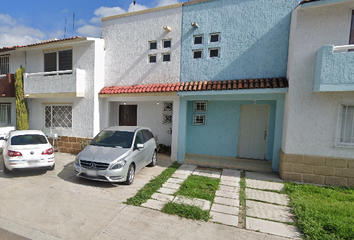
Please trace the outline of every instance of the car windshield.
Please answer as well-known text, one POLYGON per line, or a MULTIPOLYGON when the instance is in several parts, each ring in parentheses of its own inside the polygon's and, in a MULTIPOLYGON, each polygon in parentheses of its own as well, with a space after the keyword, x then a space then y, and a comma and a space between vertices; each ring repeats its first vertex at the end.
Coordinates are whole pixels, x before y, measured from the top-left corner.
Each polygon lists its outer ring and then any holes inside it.
POLYGON ((48 143, 46 137, 42 135, 32 134, 34 135, 18 135, 11 138, 11 145, 27 145, 40 144, 44 144, 48 143))
POLYGON ((130 148, 133 140, 134 132, 118 131, 109 131, 105 130, 101 132, 92 140, 91 145, 98 146, 109 147, 130 148))

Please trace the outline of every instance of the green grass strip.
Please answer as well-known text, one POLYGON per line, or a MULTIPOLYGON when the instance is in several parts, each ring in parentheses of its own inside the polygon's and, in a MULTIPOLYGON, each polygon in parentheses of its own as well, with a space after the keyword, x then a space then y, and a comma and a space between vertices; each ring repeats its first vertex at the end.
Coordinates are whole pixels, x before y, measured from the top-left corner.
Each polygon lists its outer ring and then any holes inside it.
POLYGON ((183 183, 177 192, 174 194, 175 196, 180 195, 192 198, 196 198, 203 199, 207 200, 213 203, 214 197, 215 197, 215 193, 218 188, 220 181, 220 179, 214 179, 202 176, 200 176, 190 175, 183 183))
POLYGON ((139 206, 143 203, 144 203, 149 199, 150 199, 153 194, 172 176, 175 171, 179 168, 180 164, 176 162, 174 162, 174 163, 161 173, 160 175, 153 179, 148 183, 141 189, 138 192, 135 196, 128 199, 125 203, 126 204, 130 205, 139 206))
POLYGON ((203 220, 207 222, 210 218, 209 213, 209 211, 200 209, 199 207, 189 205, 185 204, 179 204, 170 202, 165 205, 161 211, 168 214, 177 215, 181 217, 190 219, 199 220, 203 220))
POLYGON ((354 239, 354 189, 349 188, 331 187, 321 187, 313 185, 308 185, 304 184, 300 185, 288 182, 285 186, 284 190, 289 196, 291 200, 291 206, 297 219, 296 225, 302 230, 305 238, 310 240, 315 239, 354 239))

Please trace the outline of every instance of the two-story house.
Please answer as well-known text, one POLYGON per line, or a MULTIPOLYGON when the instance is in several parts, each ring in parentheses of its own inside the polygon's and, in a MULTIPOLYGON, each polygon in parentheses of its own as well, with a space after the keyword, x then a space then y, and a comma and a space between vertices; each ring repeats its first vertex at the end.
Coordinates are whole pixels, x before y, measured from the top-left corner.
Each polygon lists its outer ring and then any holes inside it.
POLYGON ((292 13, 288 68, 289 91, 286 95, 282 149, 280 156, 280 167, 279 171, 281 178, 288 180, 321 184, 347 186, 354 186, 354 72, 353 68, 354 56, 354 0, 324 0, 318 1, 306 0, 294 9, 292 13))
POLYGON ((178 94, 180 98, 178 153, 178 161, 209 165, 241 167, 241 158, 254 163, 256 169, 261 166, 265 170, 278 172, 279 151, 281 147, 285 95, 288 90, 286 77, 289 39, 291 12, 298 3, 298 0, 279 0, 270 2, 266 0, 251 1, 245 0, 211 0, 201 1, 184 2, 182 12, 181 85, 178 94))
POLYGON ((180 78, 181 33, 182 11, 182 4, 171 5, 102 18, 102 36, 105 41, 105 87, 100 92, 100 105, 101 129, 108 126, 141 125, 150 127, 158 143, 171 147, 171 160, 177 160, 178 123, 179 115, 179 98, 177 94, 180 78))

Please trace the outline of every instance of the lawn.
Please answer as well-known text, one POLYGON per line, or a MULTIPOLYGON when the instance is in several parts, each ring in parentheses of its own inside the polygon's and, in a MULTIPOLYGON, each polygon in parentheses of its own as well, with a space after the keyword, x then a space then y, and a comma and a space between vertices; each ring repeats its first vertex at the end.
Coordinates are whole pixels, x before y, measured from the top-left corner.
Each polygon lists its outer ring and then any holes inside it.
POLYGON ((285 184, 285 191, 289 196, 291 200, 291 206, 297 218, 297 225, 303 233, 306 239, 312 240, 313 239, 354 239, 354 189, 335 187, 321 187, 313 185, 307 185, 305 184, 299 185, 289 182, 285 184))

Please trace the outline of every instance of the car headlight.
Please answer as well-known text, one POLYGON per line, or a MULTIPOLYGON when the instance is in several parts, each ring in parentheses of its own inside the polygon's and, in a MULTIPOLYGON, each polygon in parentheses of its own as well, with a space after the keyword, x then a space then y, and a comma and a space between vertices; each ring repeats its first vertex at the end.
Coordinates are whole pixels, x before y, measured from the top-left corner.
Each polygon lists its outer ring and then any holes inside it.
POLYGON ((79 162, 80 162, 79 155, 77 155, 75 159, 75 163, 79 165, 80 165, 79 162))
POLYGON ((117 162, 109 169, 112 170, 119 169, 123 167, 125 167, 123 166, 127 163, 126 162, 125 160, 121 160, 117 162))

